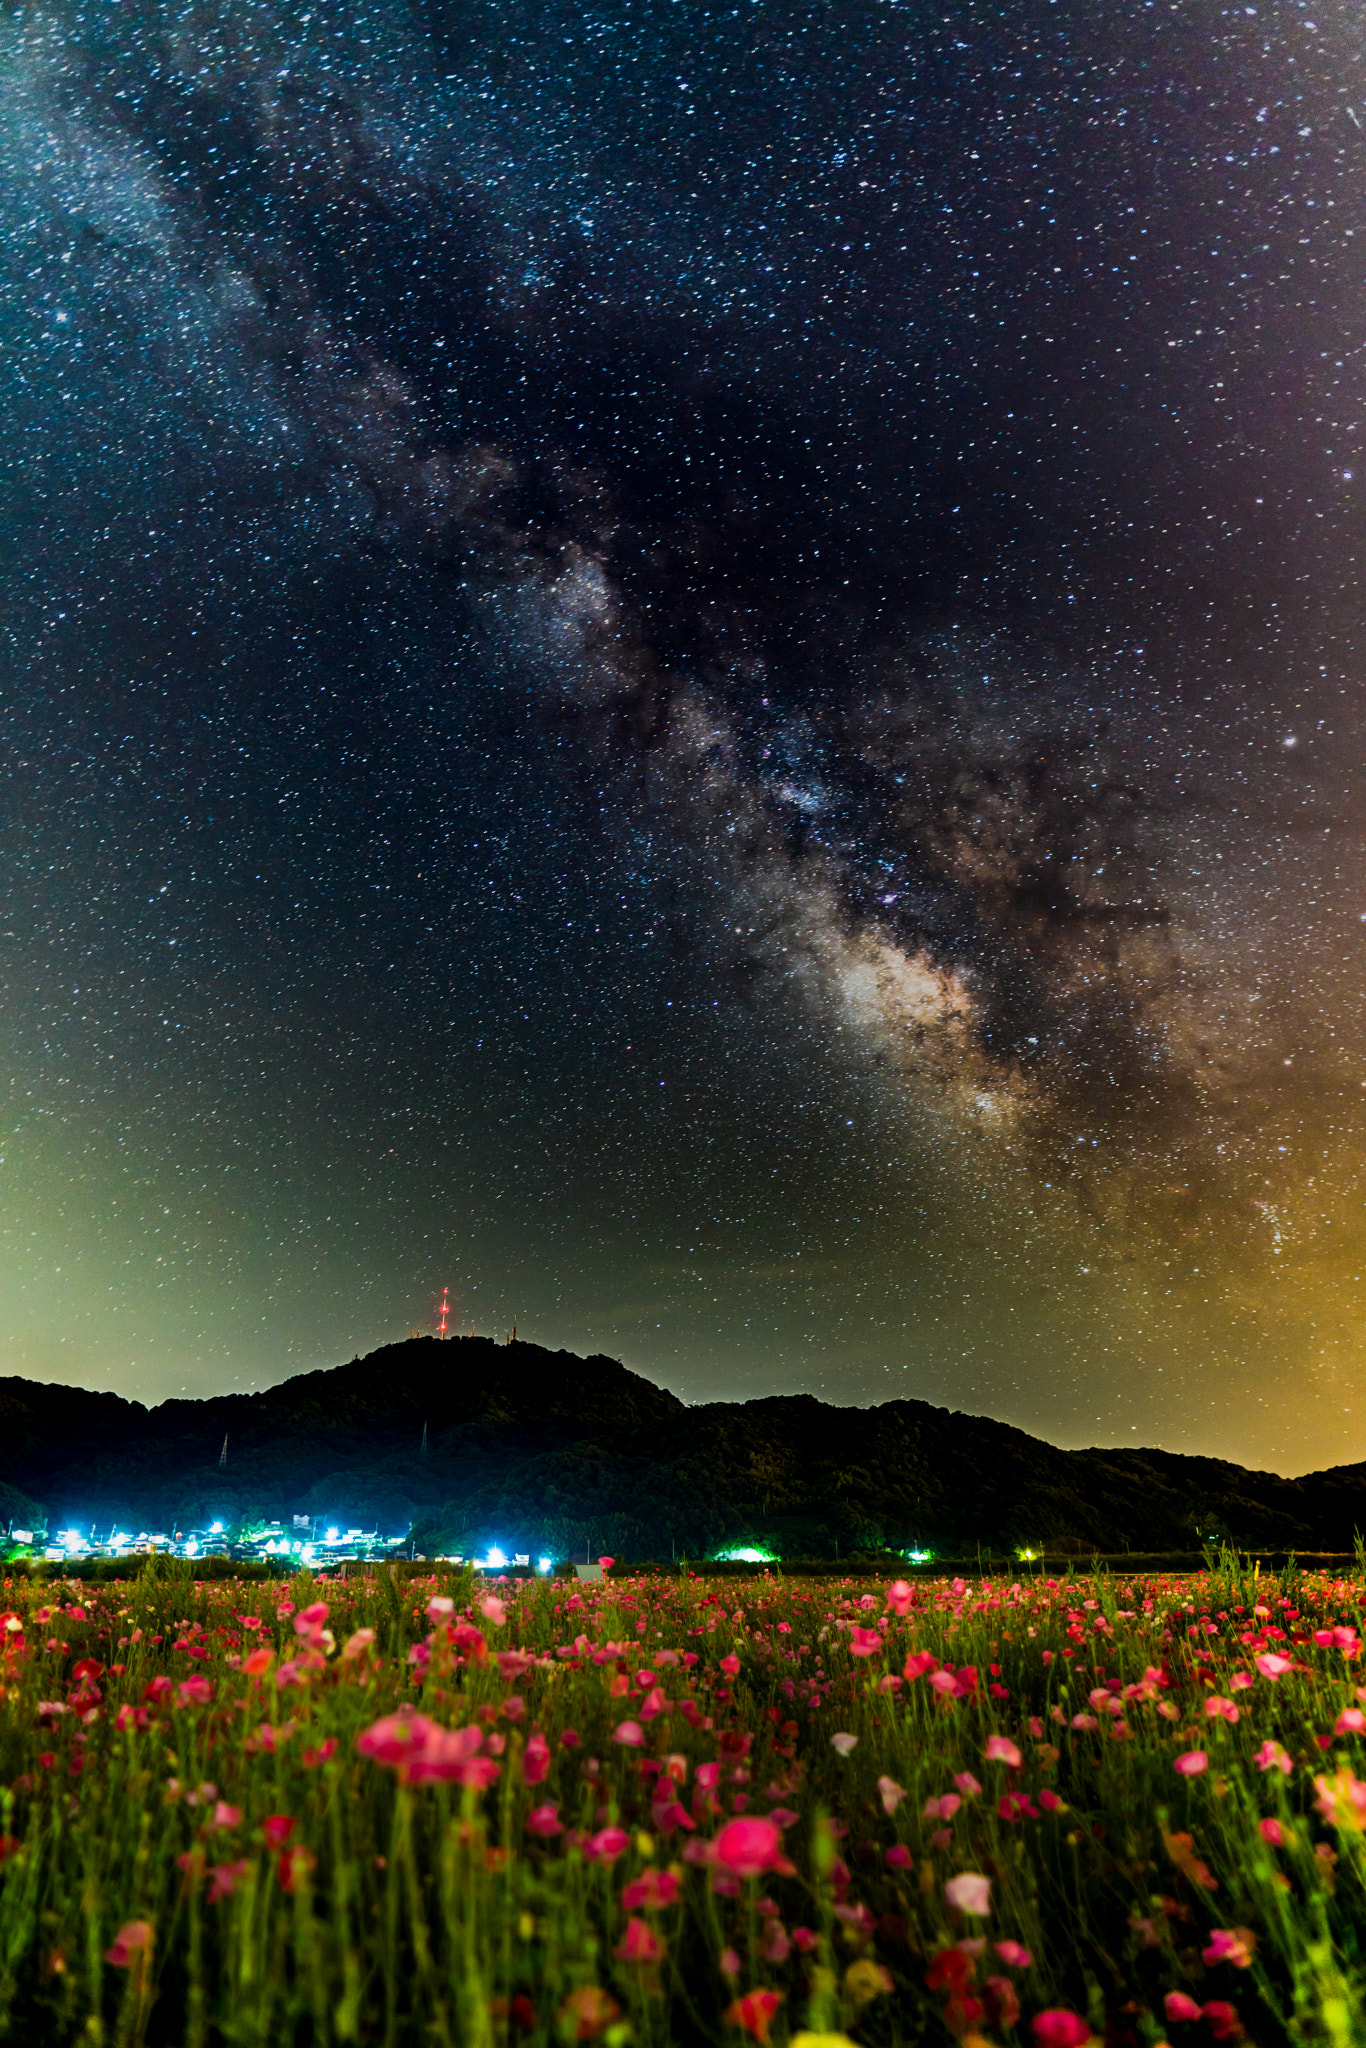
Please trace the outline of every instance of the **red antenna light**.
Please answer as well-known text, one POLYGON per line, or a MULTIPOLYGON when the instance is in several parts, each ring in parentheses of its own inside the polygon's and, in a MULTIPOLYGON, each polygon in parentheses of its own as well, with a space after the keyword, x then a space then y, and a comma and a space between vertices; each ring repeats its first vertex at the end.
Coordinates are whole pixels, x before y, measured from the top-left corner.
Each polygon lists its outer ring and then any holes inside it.
POLYGON ((449 1290, 447 1287, 443 1292, 443 1300, 439 1310, 438 1337, 442 1339, 446 1339, 448 1332, 449 1304, 448 1298, 449 1290))

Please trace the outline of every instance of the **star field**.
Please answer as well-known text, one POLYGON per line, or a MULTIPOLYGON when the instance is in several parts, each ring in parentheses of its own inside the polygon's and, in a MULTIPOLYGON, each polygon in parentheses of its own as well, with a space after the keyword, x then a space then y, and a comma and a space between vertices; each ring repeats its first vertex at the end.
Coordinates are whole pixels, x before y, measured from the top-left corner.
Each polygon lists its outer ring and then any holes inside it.
POLYGON ((904 1393, 1008 1419, 1061 1442, 1161 1443, 1293 1471, 1359 1456, 1366 1260, 1362 643, 1366 47, 1350 6, 962 4, 491 0, 296 7, 92 4, 13 9, 0 28, 2 887, 0 1371, 105 1385, 147 1400, 265 1383, 424 1326, 448 1283, 461 1325, 610 1353, 694 1400, 800 1388, 858 1403, 904 1393))

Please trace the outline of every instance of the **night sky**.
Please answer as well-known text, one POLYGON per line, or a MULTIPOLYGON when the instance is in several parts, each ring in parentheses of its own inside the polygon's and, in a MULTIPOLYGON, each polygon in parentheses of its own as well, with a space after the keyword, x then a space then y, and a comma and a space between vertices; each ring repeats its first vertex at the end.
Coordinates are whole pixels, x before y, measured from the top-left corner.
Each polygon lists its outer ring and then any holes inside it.
POLYGON ((0 1168, 0 1370, 162 1398, 259 1386, 429 1327, 447 1284, 456 1326, 614 1355, 692 1401, 804 1389, 846 1403, 909 1395, 1014 1421, 1059 1443, 1159 1443, 1293 1472, 1366 1455, 1366 1065, 1361 544, 1366 487, 1366 44, 1356 3, 707 0, 89 3, 10 9, 0 30, 3 1162, 0 1168))

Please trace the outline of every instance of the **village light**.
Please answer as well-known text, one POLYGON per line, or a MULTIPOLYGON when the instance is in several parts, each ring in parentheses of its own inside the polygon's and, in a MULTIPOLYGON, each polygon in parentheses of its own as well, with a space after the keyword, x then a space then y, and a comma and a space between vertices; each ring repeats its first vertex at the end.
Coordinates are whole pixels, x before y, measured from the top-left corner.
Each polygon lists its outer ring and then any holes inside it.
POLYGON ((740 1547, 726 1550, 717 1554, 717 1561, 757 1563, 777 1562, 776 1555, 753 1547, 740 1547))
POLYGON ((220 1521, 214 1521, 211 1525, 209 1534, 217 1535, 223 1533, 223 1525, 220 1521))
POLYGON ((493 1546, 489 1550, 486 1562, 486 1568, 495 1569, 502 1569, 506 1568, 508 1561, 506 1554, 499 1547, 493 1546))
POLYGON ((553 1564, 553 1560, 549 1557, 539 1557, 537 1561, 538 1571, 543 1574, 547 1574, 551 1572, 553 1564))

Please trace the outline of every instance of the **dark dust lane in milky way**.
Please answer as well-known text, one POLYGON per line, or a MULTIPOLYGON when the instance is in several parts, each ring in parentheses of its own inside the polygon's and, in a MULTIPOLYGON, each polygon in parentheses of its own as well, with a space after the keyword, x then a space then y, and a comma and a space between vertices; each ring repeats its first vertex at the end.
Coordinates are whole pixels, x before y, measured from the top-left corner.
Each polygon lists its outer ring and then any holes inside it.
POLYGON ((1167 1443, 1295 1469, 1356 1455, 1363 1293, 1360 571, 1366 56, 1353 6, 831 5, 736 4, 100 5, 17 11, 1 29, 5 645, 3 1369, 159 1396, 259 1383, 400 1334, 451 1284, 460 1321, 613 1353, 693 1397, 802 1387, 856 1402, 906 1393, 994 1413, 1067 1442, 1167 1443))

